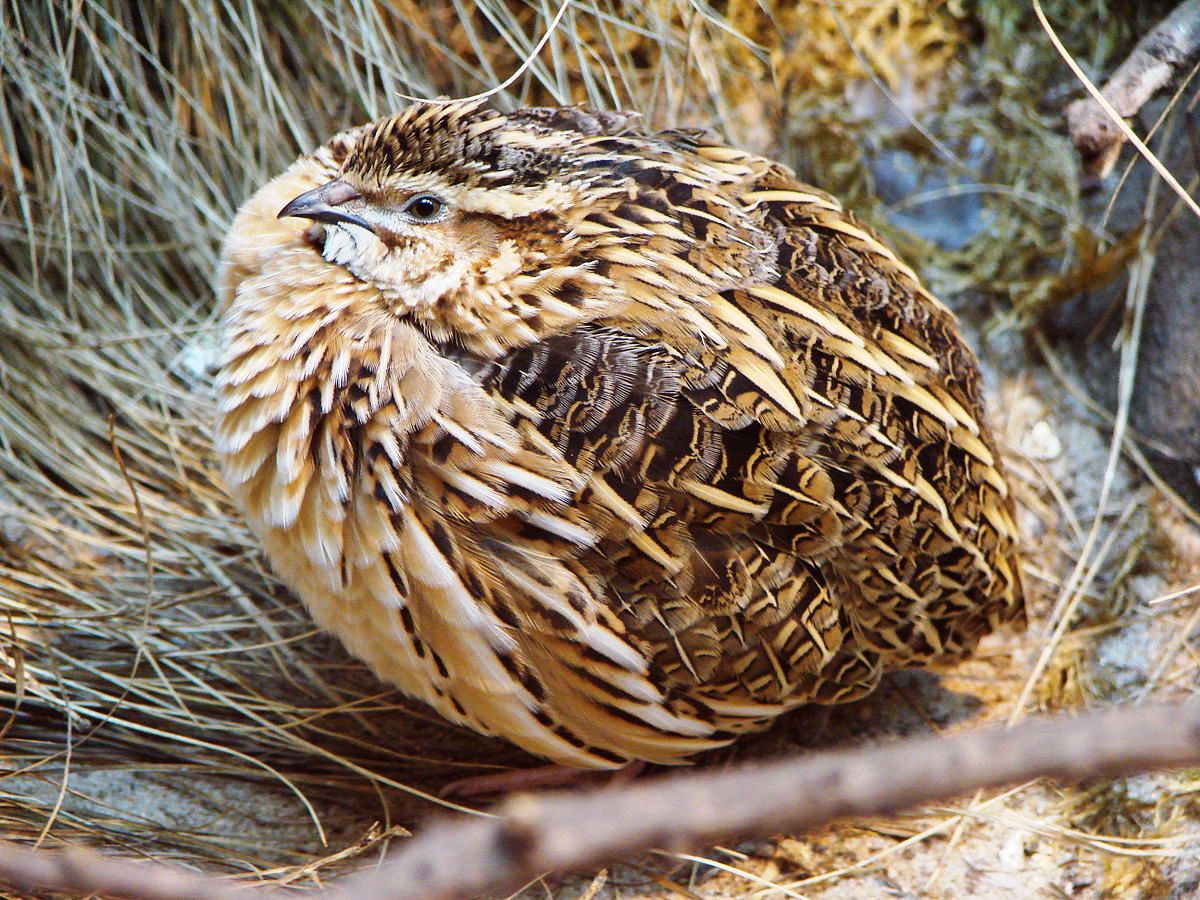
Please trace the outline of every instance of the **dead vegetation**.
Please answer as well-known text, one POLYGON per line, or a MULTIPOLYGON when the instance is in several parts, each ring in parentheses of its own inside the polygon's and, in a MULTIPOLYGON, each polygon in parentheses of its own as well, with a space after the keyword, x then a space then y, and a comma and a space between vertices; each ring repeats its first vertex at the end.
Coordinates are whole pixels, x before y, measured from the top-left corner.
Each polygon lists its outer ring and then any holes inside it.
MULTIPOLYGON (((974 330, 1022 507, 1032 626, 989 643, 981 656, 940 678, 904 673, 824 727, 803 711, 712 763, 952 729, 980 719, 1015 720, 1032 711, 1190 695, 1197 680, 1200 558, 1193 513, 1142 481, 1127 418, 1158 220, 1173 200, 1165 186, 1146 192, 1143 230, 1109 231, 1101 200, 1086 198, 1060 112, 1080 91, 1025 0, 979 3, 931 0, 547 2, 331 3, 29 4, 8 1, 0 13, 0 831, 39 845, 86 841, 131 854, 299 886, 324 882, 327 871, 365 863, 425 821, 439 785, 483 767, 527 763, 515 750, 453 728, 377 683, 313 625, 274 580, 226 502, 209 458, 210 376, 215 340, 212 282, 219 239, 235 209, 254 187, 329 133, 419 97, 478 94, 521 72, 494 99, 501 106, 584 101, 641 110, 653 123, 713 126, 741 144, 778 155, 882 226, 974 330), (1070 347, 1042 331, 1048 309, 1133 271, 1115 315, 1122 376, 1115 402, 1094 396, 1070 347)), ((883 897, 901 891, 930 896, 1167 896, 1199 878, 1195 772, 1130 778, 1077 790, 1039 782, 889 819, 854 821, 803 839, 787 837, 694 855, 653 855, 610 872, 600 895, 883 897)), ((1068 51, 1099 81, 1172 5, 1056 0, 1042 6, 1068 51)), ((585 892, 592 878, 552 885, 555 897, 585 892)), ((1197 90, 1186 84, 1163 119, 1169 124, 1197 90)), ((1181 124, 1159 135, 1187 140, 1181 124)))

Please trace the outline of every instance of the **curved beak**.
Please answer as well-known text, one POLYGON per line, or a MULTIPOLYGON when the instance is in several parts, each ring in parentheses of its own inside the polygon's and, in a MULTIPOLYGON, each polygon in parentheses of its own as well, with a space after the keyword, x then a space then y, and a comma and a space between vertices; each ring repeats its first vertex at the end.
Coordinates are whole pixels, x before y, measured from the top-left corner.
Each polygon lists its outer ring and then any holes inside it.
POLYGON ((347 212, 341 208, 343 204, 360 198, 361 194, 348 183, 335 179, 319 187, 299 195, 283 207, 278 214, 277 218, 294 217, 301 217, 324 223, 344 222, 354 224, 373 232, 373 227, 360 217, 347 212))

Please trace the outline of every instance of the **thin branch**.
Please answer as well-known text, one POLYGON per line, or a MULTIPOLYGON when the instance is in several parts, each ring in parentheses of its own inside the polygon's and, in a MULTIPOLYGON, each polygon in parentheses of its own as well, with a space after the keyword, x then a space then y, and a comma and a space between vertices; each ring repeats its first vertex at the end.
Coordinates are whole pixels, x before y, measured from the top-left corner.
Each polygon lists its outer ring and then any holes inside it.
MULTIPOLYGON (((448 900, 516 888, 538 874, 600 865, 653 848, 681 850, 726 839, 815 829, 842 817, 886 814, 979 788, 995 787, 1050 776, 1075 781, 1200 763, 1200 702, 1135 707, 1026 721, 1009 728, 980 729, 947 738, 925 737, 901 740, 886 746, 820 754, 726 771, 689 772, 586 793, 516 796, 500 806, 497 818, 458 818, 431 825, 376 869, 342 879, 323 895, 331 900, 433 898, 448 900)), ((33 851, 0 842, 0 886, 152 900, 243 900, 267 895, 261 889, 197 875, 157 863, 117 859, 79 848, 33 851)))
POLYGON ((1150 98, 1169 83, 1181 71, 1192 65, 1200 54, 1200 0, 1186 0, 1139 41, 1135 49, 1110 78, 1101 92, 1103 100, 1093 96, 1074 101, 1066 111, 1071 138, 1089 173, 1104 178, 1111 170, 1127 136, 1120 119, 1133 117, 1150 98), (1102 104, 1105 100, 1110 105, 1107 111, 1102 104))
POLYGON ((884 814, 982 787, 994 787, 1045 776, 1077 780, 1200 763, 1200 703, 1138 707, 1025 722, 1006 729, 983 729, 948 738, 922 737, 880 747, 824 754, 730 771, 689 773, 586 793, 515 797, 500 807, 498 818, 451 821, 429 827, 376 870, 344 880, 332 893, 339 900, 366 896, 389 900, 432 898, 447 900, 515 888, 534 874, 596 866, 652 848, 679 850, 733 837, 808 830, 842 817, 884 814))
POLYGON ((218 877, 195 874, 185 870, 149 861, 144 862, 106 856, 94 851, 76 847, 48 850, 29 850, 12 843, 0 842, 0 887, 8 886, 20 892, 46 891, 147 900, 244 900, 266 894, 247 886, 238 886, 218 877))

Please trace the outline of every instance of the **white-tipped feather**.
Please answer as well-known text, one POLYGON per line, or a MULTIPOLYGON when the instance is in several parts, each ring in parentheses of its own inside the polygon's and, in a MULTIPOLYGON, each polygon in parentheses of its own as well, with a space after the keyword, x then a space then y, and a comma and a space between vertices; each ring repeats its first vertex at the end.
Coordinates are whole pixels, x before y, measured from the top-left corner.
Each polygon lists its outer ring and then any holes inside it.
POLYGON ((404 525, 401 532, 401 548, 406 570, 420 584, 438 592, 443 602, 438 607, 438 614, 453 626, 469 629, 483 635, 492 649, 507 653, 515 650, 516 642, 503 628, 494 615, 470 595, 459 576, 440 551, 415 513, 407 507, 403 514, 404 525))
MULTIPOLYGON (((568 588, 586 594, 591 593, 561 566, 542 565, 543 576, 556 583, 551 587, 542 584, 506 560, 498 560, 497 564, 505 579, 533 601, 560 615, 573 626, 575 639, 632 672, 643 673, 648 669, 648 662, 642 654, 603 624, 586 619, 563 599, 568 588)), ((531 559, 528 564, 535 565, 539 564, 531 559)))
POLYGON ((516 465, 501 461, 489 460, 480 465, 480 470, 556 503, 566 504, 570 498, 570 493, 566 487, 548 478, 516 465))
POLYGON ((447 485, 474 499, 479 501, 489 508, 498 512, 505 511, 510 508, 510 501, 506 494, 466 472, 447 466, 437 467, 438 474, 447 485))
POLYGON ((536 510, 523 510, 518 513, 523 520, 549 533, 567 540, 576 545, 583 547, 589 547, 594 546, 597 540, 597 536, 593 531, 569 521, 562 517, 536 510))

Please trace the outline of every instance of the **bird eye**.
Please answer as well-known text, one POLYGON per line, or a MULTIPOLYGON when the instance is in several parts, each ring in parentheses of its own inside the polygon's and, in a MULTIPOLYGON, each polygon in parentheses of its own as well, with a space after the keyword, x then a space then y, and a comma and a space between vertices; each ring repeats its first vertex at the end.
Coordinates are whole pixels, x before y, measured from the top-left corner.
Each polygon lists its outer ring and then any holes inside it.
POLYGON ((436 221, 441 215, 445 207, 444 200, 432 194, 418 194, 410 199, 401 210, 413 221, 419 223, 428 223, 436 221))

